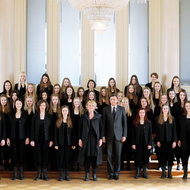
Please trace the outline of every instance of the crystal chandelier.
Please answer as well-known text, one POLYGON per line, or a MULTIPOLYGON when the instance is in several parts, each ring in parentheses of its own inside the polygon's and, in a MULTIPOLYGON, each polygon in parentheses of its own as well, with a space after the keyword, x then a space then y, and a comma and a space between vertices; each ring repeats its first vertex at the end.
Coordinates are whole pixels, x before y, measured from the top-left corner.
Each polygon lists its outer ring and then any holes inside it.
POLYGON ((95 32, 100 33, 104 31, 108 26, 111 21, 112 15, 114 15, 114 12, 119 10, 123 8, 128 5, 129 1, 133 2, 142 3, 146 3, 147 0, 69 0, 69 2, 71 5, 72 6, 78 10, 84 12, 91 26, 91 29, 97 31, 95 32))

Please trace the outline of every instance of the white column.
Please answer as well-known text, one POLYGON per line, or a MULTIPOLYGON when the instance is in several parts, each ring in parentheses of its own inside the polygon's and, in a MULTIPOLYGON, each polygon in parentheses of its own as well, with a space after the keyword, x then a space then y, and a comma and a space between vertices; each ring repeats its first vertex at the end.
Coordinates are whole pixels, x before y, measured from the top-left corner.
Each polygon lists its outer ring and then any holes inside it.
POLYGON ((50 77, 52 84, 58 83, 59 79, 59 73, 60 55, 60 12, 60 3, 61 2, 57 1, 48 0, 47 3, 47 72, 50 77))
POLYGON ((14 0, 0 0, 0 69, 0 91, 4 90, 3 89, 3 82, 8 79, 12 81, 10 82, 14 82, 13 80, 14 72, 13 63, 14 59, 13 54, 14 35, 13 31, 14 31, 13 23, 14 13, 14 0))
POLYGON ((169 88, 171 85, 171 81, 174 75, 179 75, 180 68, 179 67, 179 16, 179 0, 162 0, 161 3, 161 65, 162 79, 162 83, 165 88, 169 88))

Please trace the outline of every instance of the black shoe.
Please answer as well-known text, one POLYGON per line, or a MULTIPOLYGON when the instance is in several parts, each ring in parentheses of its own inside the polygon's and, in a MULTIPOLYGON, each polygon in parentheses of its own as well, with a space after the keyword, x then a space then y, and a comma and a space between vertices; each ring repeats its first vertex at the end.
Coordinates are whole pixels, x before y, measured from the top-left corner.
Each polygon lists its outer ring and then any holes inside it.
POLYGON ((113 174, 112 176, 111 174, 108 179, 111 180, 115 179, 114 178, 113 174))
POLYGON ((64 175, 63 171, 60 171, 60 174, 59 181, 63 181, 64 179, 64 175))
POLYGON ((136 178, 137 180, 140 176, 140 168, 136 168, 135 180, 136 178))
POLYGON ((180 164, 177 164, 177 166, 176 170, 181 170, 181 168, 180 164))
POLYGON ((119 180, 119 176, 117 175, 115 175, 114 178, 115 180, 119 180))
POLYGON ((95 172, 94 174, 93 172, 92 179, 93 177, 93 181, 98 181, 98 179, 95 172))
POLYGON ((89 181, 89 173, 87 172, 85 173, 85 177, 84 181, 89 181))
POLYGON ((17 167, 14 167, 13 170, 13 176, 12 180, 16 180, 17 178, 17 167))
POLYGON ((68 169, 65 173, 65 179, 66 181, 70 181, 69 173, 68 169))

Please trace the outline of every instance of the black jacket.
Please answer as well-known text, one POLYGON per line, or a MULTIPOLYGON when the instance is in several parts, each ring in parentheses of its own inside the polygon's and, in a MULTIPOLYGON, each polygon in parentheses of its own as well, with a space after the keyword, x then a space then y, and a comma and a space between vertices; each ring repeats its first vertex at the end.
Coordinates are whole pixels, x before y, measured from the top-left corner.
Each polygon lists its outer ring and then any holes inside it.
MULTIPOLYGON (((80 164, 83 164, 85 157, 85 153, 88 142, 88 136, 90 121, 88 114, 89 113, 86 113, 81 116, 81 117, 79 125, 79 139, 82 139, 83 145, 83 147, 80 147, 79 150, 79 155, 78 160, 80 164)), ((102 162, 102 147, 99 147, 99 140, 102 139, 102 121, 101 116, 100 114, 96 112, 94 117, 91 120, 91 124, 93 129, 94 129, 96 136, 96 148, 98 153, 97 160, 97 165, 101 164, 102 162)))
MULTIPOLYGON (((61 126, 59 128, 56 126, 55 125, 54 141, 54 146, 65 145, 65 140, 64 138, 65 136, 63 128, 64 123, 62 122, 61 126)), ((69 127, 67 127, 67 145, 70 146, 74 146, 77 144, 73 141, 75 140, 74 135, 73 128, 69 127)), ((67 125, 66 123, 65 125, 67 125)))
POLYGON ((29 138, 29 132, 27 124, 26 112, 23 111, 21 115, 21 118, 19 122, 19 137, 16 137, 16 125, 15 127, 16 122, 15 113, 13 112, 12 111, 9 115, 10 125, 8 129, 7 136, 8 138, 13 139, 19 138, 20 139, 24 139, 29 138))
MULTIPOLYGON (((188 147, 187 146, 188 142, 187 138, 189 138, 186 133, 187 129, 186 121, 187 121, 186 115, 181 114, 179 118, 180 122, 179 125, 180 123, 179 129, 180 127, 180 132, 178 136, 178 140, 182 141, 181 142, 181 148, 182 150, 186 150, 190 148, 188 147)), ((189 125, 188 127, 190 127, 189 125)))
MULTIPOLYGON (((152 145, 152 126, 151 122, 149 122, 145 121, 144 126, 144 131, 145 141, 146 145, 152 145)), ((141 133, 140 126, 133 126, 132 131, 132 145, 136 145, 139 144, 139 141, 141 133)))
POLYGON ((6 138, 6 132, 5 128, 6 130, 5 121, 4 114, 0 114, 2 115, 0 117, 1 117, 0 122, 0 141, 3 140, 7 139, 6 138))
MULTIPOLYGON (((53 132, 52 119, 50 114, 46 113, 45 115, 44 122, 44 130, 45 140, 48 141, 53 141, 53 132)), ((40 115, 41 114, 37 113, 33 116, 31 130, 31 141, 37 141, 39 138, 40 122, 40 115)))
POLYGON ((157 130, 156 135, 158 143, 159 142, 177 142, 176 126, 175 120, 173 117, 172 121, 172 124, 168 123, 170 122, 168 120, 165 127, 165 123, 163 124, 159 124, 158 121, 158 116, 156 119, 156 132, 157 130), (165 141, 165 137, 166 135, 166 140, 165 141), (166 130, 166 134, 165 133, 166 130), (166 126, 166 129, 165 128, 166 126))

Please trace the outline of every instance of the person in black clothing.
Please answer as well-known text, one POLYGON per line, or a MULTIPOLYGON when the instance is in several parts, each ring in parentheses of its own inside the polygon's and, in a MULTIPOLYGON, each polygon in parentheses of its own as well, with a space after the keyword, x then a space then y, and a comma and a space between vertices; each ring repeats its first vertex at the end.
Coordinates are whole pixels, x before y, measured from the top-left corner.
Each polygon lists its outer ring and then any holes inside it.
POLYGON ((180 121, 180 132, 178 138, 178 145, 181 149, 181 155, 183 167, 184 172, 183 179, 187 179, 188 173, 188 162, 190 154, 190 121, 190 101, 187 101, 185 104, 185 106, 184 113, 180 115, 179 119, 180 121))
MULTIPOLYGON (((70 114, 71 112, 71 115, 73 126, 75 141, 76 142, 78 142, 78 138, 79 126, 79 122, 82 114, 84 114, 84 110, 85 111, 82 105, 81 101, 79 97, 75 97, 73 101, 73 109, 72 107, 70 114)), ((77 171, 80 171, 81 169, 81 167, 79 163, 78 163, 79 147, 78 143, 76 144, 76 148, 72 150, 72 157, 73 163, 71 167, 73 168, 70 168, 74 170, 74 166, 76 161, 77 161, 77 171)))
POLYGON ((143 166, 143 177, 147 179, 148 177, 147 172, 146 174, 146 169, 149 161, 150 151, 152 144, 152 126, 151 122, 147 119, 146 113, 146 109, 142 108, 140 108, 133 122, 132 135, 132 147, 135 151, 135 159, 136 173, 135 177, 137 180, 140 176, 140 169, 141 163, 143 166))
POLYGON ((153 88, 155 83, 158 79, 159 78, 158 74, 154 72, 155 73, 151 73, 150 78, 151 76, 151 82, 146 84, 145 87, 149 87, 152 92, 153 90, 153 88))
POLYGON ((4 114, 0 112, 0 171, 1 171, 3 159, 3 149, 2 148, 5 144, 6 137, 6 133, 5 128, 6 130, 5 121, 4 114))
POLYGON ((27 84, 26 73, 25 72, 21 72, 20 74, 20 78, 19 82, 15 84, 14 89, 15 91, 16 89, 19 93, 20 97, 22 97, 26 92, 27 84))
POLYGON ((41 78, 40 83, 37 87, 37 92, 38 98, 39 100, 40 93, 44 90, 46 90, 47 94, 48 92, 48 97, 50 97, 53 91, 53 87, 50 80, 49 75, 45 73, 46 74, 43 74, 41 78))
POLYGON ((176 96, 175 93, 174 89, 171 89, 167 91, 168 102, 170 109, 171 114, 174 118, 174 103, 176 103, 178 101, 176 96))
POLYGON ((95 110, 97 106, 96 102, 92 100, 91 100, 89 101, 88 101, 86 106, 87 110, 87 112, 81 116, 79 127, 79 156, 78 161, 81 165, 84 164, 85 172, 85 177, 84 181, 88 181, 89 179, 89 175, 90 163, 92 163, 92 173, 93 181, 97 181, 98 179, 96 175, 97 165, 100 165, 102 162, 102 147, 101 149, 102 143, 102 122, 101 115, 95 111, 95 110))
POLYGON ((53 131, 52 120, 51 115, 47 113, 48 105, 46 101, 44 100, 40 100, 37 104, 37 112, 33 117, 32 121, 31 134, 31 140, 30 144, 34 147, 35 145, 36 151, 36 158, 37 172, 37 176, 35 179, 37 182, 41 177, 41 170, 43 167, 43 176, 44 180, 48 181, 49 179, 49 177, 47 175, 48 157, 48 153, 49 147, 51 147, 53 144, 53 131))
POLYGON ((58 117, 55 128, 54 141, 54 146, 57 151, 56 153, 57 159, 58 169, 60 172, 60 174, 59 181, 63 181, 64 177, 64 169, 65 171, 65 180, 70 181, 69 172, 70 166, 72 162, 71 157, 71 149, 75 149, 75 141, 71 118, 70 116, 69 107, 65 105, 61 107, 61 113, 58 117))
POLYGON ((103 108, 109 105, 109 101, 107 88, 104 86, 102 87, 101 87, 99 95, 99 113, 102 114, 103 108))
POLYGON ((156 107, 159 103, 160 97, 161 97, 163 93, 162 84, 161 86, 160 82, 156 81, 153 88, 152 95, 154 103, 154 104, 156 107))
POLYGON ((121 170, 125 169, 124 168, 124 165, 125 157, 126 155, 127 166, 127 170, 131 170, 130 162, 132 155, 133 151, 132 150, 132 132, 133 120, 135 116, 134 114, 134 110, 130 108, 129 101, 130 100, 126 97, 125 96, 122 100, 122 105, 125 109, 127 120, 127 132, 128 136, 125 142, 123 142, 122 150, 121 155, 121 170))
POLYGON ((87 83, 87 88, 89 88, 85 91, 85 95, 87 96, 89 92, 93 91, 95 93, 97 101, 99 100, 99 91, 95 90, 96 86, 96 82, 94 80, 90 79, 87 83))
MULTIPOLYGON (((183 112, 184 114, 184 109, 185 103, 187 100, 187 93, 183 88, 179 93, 178 98, 178 102, 174 103, 173 110, 173 115, 174 113, 173 117, 174 117, 176 121, 176 125, 177 137, 180 133, 180 122, 179 117, 183 112)), ((179 147, 177 145, 174 151, 175 156, 177 161, 177 168, 175 169, 179 170, 181 169, 180 164, 181 155, 181 151, 179 147)))
POLYGON ((173 178, 171 173, 172 169, 174 153, 173 150, 176 146, 177 138, 176 129, 175 118, 172 117, 170 113, 170 110, 168 105, 163 105, 162 108, 162 110, 159 116, 159 117, 156 118, 156 127, 157 145, 160 149, 160 157, 161 157, 160 161, 162 168, 162 175, 161 177, 162 179, 166 177, 165 167, 168 162, 168 178, 171 179, 173 178))
POLYGON ((12 90, 12 85, 10 81, 8 80, 6 80, 3 85, 3 92, 0 93, 0 95, 5 94, 9 101, 10 103, 10 97, 12 90))
POLYGON ((9 114, 10 122, 10 129, 8 129, 7 136, 7 145, 10 146, 11 146, 12 153, 11 153, 13 169, 13 176, 12 180, 16 180, 17 178, 17 169, 19 166, 20 172, 20 180, 23 180, 24 178, 23 173, 24 159, 25 145, 29 144, 29 133, 27 125, 26 114, 22 109, 23 108, 23 104, 21 99, 17 99, 15 102, 15 111, 9 114))

